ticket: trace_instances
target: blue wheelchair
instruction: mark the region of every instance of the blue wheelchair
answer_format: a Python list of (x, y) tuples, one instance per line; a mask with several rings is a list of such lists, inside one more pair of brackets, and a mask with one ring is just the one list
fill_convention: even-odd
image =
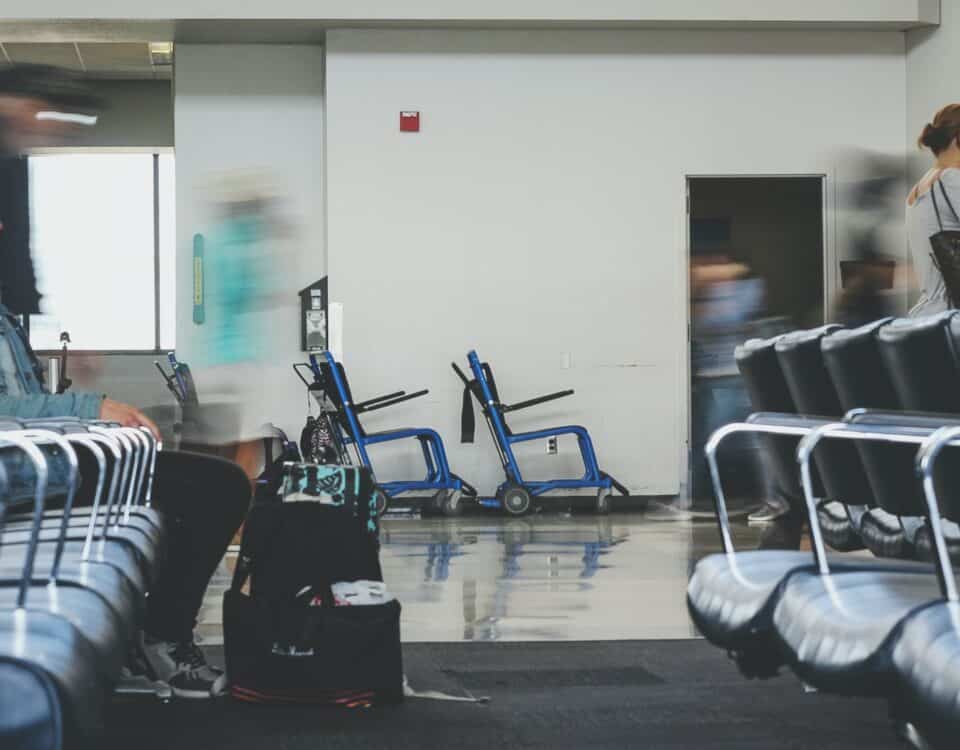
[(345, 368), (328, 352), (310, 355), (310, 366), (314, 380), (307, 387), (316, 396), (321, 391), (329, 401), (332, 409), (330, 424), (342, 455), (347, 455), (347, 447), (352, 446), (359, 463), (374, 472), (368, 450), (368, 446), (407, 439), (416, 439), (420, 443), (426, 468), (426, 477), (421, 480), (378, 482), (378, 511), (385, 511), (393, 498), (405, 493), (432, 493), (430, 509), (449, 515), (456, 515), (461, 512), (463, 499), (476, 497), (477, 491), (461, 478), (451, 472), (442, 438), (435, 430), (427, 428), (405, 428), (369, 433), (364, 428), (359, 419), (361, 414), (386, 408), (427, 395), (428, 389), (409, 394), (402, 390), (360, 402), (354, 402)]
[[(574, 390), (566, 390), (510, 405), (501, 402), (493, 372), (488, 363), (481, 363), (476, 351), (469, 351), (468, 360), (473, 379), (468, 378), (455, 362), (452, 367), (465, 386), (463, 424), (465, 435), (471, 433), (473, 424), (471, 394), (479, 402), (495, 444), (505, 473), (505, 481), (496, 490), (496, 501), (510, 515), (522, 515), (530, 512), (533, 498), (558, 489), (597, 489), (596, 511), (602, 515), (610, 511), (610, 497), (614, 489), (624, 496), (630, 495), (627, 488), (608, 474), (600, 470), (593, 445), (586, 428), (579, 426), (564, 426), (522, 433), (513, 433), (506, 422), (506, 414), (572, 395)], [(575, 479), (557, 479), (534, 481), (524, 479), (513, 450), (514, 444), (557, 437), (571, 434), (577, 438), (585, 469), (583, 477)]]

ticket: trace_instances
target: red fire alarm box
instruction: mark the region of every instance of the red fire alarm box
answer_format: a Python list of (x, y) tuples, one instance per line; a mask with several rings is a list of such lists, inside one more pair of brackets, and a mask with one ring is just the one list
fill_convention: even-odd
[(420, 132), (420, 111), (402, 111), (400, 114), (400, 132)]

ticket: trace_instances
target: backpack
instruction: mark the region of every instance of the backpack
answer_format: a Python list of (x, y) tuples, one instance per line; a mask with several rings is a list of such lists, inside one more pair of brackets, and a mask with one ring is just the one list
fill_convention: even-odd
[(370, 471), (362, 467), (319, 466), (289, 463), (285, 468), (284, 496), (292, 500), (255, 503), (245, 523), (239, 558), (230, 589), (224, 594), (223, 613), (226, 664), (234, 698), (259, 703), (306, 703), (355, 707), (400, 700), (403, 696), (403, 674), (400, 641), (400, 603), (391, 597), (360, 605), (337, 606), (344, 601), (335, 597), (333, 591), (351, 582), (363, 582), (368, 590), (380, 593), (373, 582), (382, 582), (373, 495), (375, 486)]

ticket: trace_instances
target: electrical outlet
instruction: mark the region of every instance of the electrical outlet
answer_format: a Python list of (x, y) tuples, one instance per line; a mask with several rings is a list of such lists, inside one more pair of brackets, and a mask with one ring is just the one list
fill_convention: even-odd
[(555, 435), (551, 437), (547, 438), (546, 452), (550, 455), (556, 455), (558, 452), (558, 439)]

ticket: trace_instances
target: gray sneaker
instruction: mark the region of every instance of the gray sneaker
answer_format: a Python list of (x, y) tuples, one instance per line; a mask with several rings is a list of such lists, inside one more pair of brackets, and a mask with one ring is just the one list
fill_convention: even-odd
[(154, 639), (144, 634), (142, 641), (142, 651), (155, 679), (167, 682), (176, 697), (195, 699), (206, 699), (220, 696), (227, 691), (227, 679), (224, 671), (208, 664), (202, 651), (194, 641), (172, 642)]
[(748, 515), (748, 524), (768, 524), (775, 521), (789, 512), (789, 504), (778, 498), (766, 501), (761, 508)]

